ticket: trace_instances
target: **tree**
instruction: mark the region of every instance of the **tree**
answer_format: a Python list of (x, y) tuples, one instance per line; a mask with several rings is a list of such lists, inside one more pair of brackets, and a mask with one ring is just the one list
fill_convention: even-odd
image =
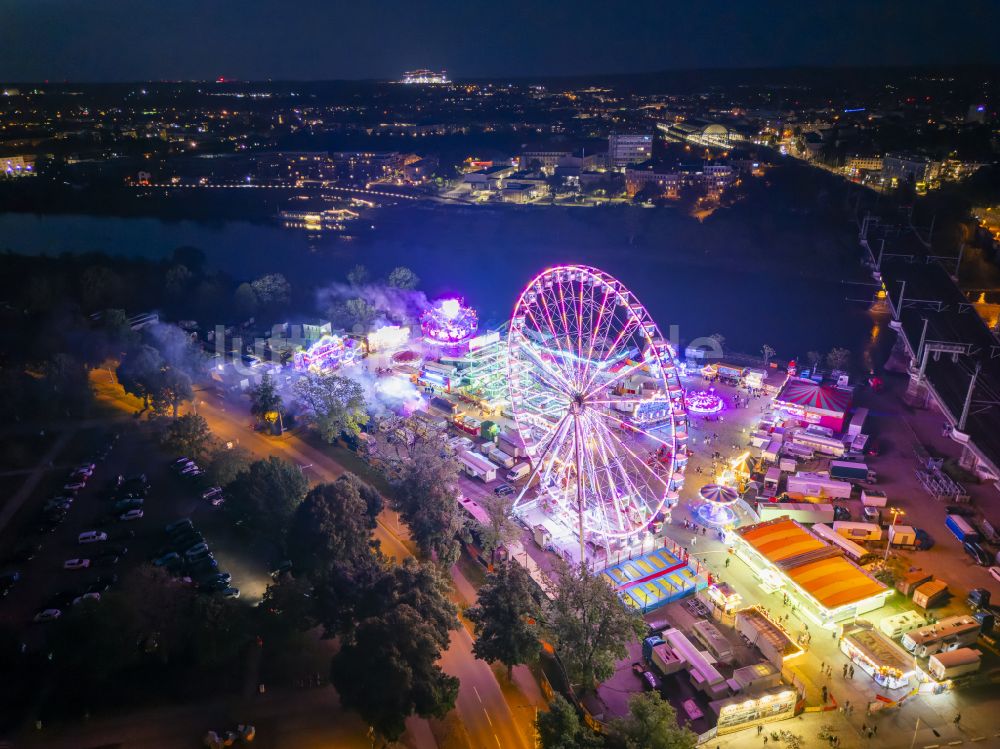
[(303, 406), (307, 416), (325, 441), (332, 444), (345, 433), (357, 436), (368, 421), (368, 415), (362, 386), (354, 380), (335, 374), (307, 374), (295, 382), (293, 388), (297, 398)]
[(318, 485), (309, 492), (296, 510), (288, 531), (288, 549), (295, 569), (310, 574), (322, 570), (333, 562), (354, 562), (370, 552), (375, 521), (368, 511), (368, 506), (359, 489), (361, 483), (350, 473), (334, 482)]
[(560, 694), (556, 693), (549, 705), (549, 710), (538, 714), (536, 721), (539, 742), (542, 749), (597, 749), (603, 745), (601, 739), (582, 723), (576, 708)]
[(279, 273), (265, 275), (253, 281), (251, 286), (259, 303), (264, 305), (275, 306), (285, 305), (290, 301), (291, 287), (286, 278)]
[(214, 485), (224, 487), (235, 481), (239, 475), (248, 471), (253, 460), (251, 454), (243, 447), (236, 445), (230, 447), (225, 444), (218, 444), (210, 452), (206, 467), (206, 474), (209, 482)]
[(416, 273), (404, 266), (400, 266), (393, 269), (388, 276), (388, 285), (391, 287), (404, 290), (414, 290), (419, 286), (420, 280)]
[(437, 662), (448, 643), (418, 611), (408, 604), (399, 604), (382, 615), (364, 620), (358, 626), (353, 637), (344, 643), (332, 662), (330, 676), (344, 706), (357, 711), (365, 722), (389, 741), (396, 741), (405, 730), (405, 719), (411, 714), (441, 718), (454, 707), (459, 685), (458, 679), (444, 673)]
[(828, 366), (833, 370), (846, 370), (850, 363), (851, 353), (847, 348), (835, 347), (826, 356), (826, 361)]
[(584, 565), (570, 567), (559, 560), (557, 591), (546, 617), (548, 629), (572, 682), (588, 690), (613, 675), (616, 661), (628, 655), (627, 644), (645, 631), (644, 622), (638, 613), (625, 607), (605, 578), (591, 574)]
[(167, 426), (162, 439), (164, 446), (173, 453), (186, 456), (196, 460), (206, 453), (212, 441), (212, 435), (206, 420), (198, 414), (187, 414), (178, 418), (171, 420)]
[(458, 492), (457, 483), (459, 470), (457, 462), (449, 456), (441, 454), (438, 445), (420, 440), (415, 444), (410, 456), (401, 467), (393, 483), (392, 503), (410, 529), (411, 535), (421, 552), (429, 557), (435, 557), (443, 565), (449, 566), (457, 560), (460, 550), (457, 536), (464, 526), (464, 517), (456, 499)]
[(771, 359), (776, 353), (775, 349), (768, 344), (763, 344), (761, 350), (762, 355), (764, 360), (764, 365), (766, 369), (768, 367)]
[(159, 353), (154, 347), (143, 344), (130, 350), (125, 356), (117, 368), (116, 375), (125, 392), (143, 399), (144, 408), (149, 408), (151, 399), (159, 386), (159, 375), (163, 365), (163, 360)]
[(351, 286), (358, 287), (366, 285), (370, 278), (370, 274), (367, 268), (361, 264), (355, 264), (347, 274), (347, 278), (348, 282)]
[(283, 404), (281, 396), (276, 387), (270, 373), (263, 373), (260, 384), (250, 389), (250, 397), (251, 403), (250, 412), (258, 421), (272, 424), (280, 419), (283, 411)]
[(629, 701), (629, 713), (624, 717), (612, 720), (609, 727), (609, 744), (614, 749), (695, 749), (698, 737), (692, 731), (678, 725), (675, 710), (658, 692), (650, 691), (634, 694)]
[(507, 666), (509, 680), (514, 666), (530, 662), (537, 657), (539, 646), (539, 621), (541, 617), (541, 595), (537, 586), (521, 565), (511, 561), (503, 561), (487, 577), (485, 584), (479, 591), (477, 605), (466, 611), (466, 616), (475, 626), (476, 640), (472, 649), (477, 658), (487, 661), (498, 661)]
[(273, 456), (263, 460), (254, 461), (245, 473), (240, 474), (228, 489), (228, 506), (233, 513), (274, 541), (282, 540), (291, 519), (308, 491), (308, 482), (301, 470), (297, 465)]
[(248, 283), (242, 283), (236, 289), (233, 296), (233, 305), (239, 317), (244, 318), (255, 315), (259, 302), (257, 295), (252, 286)]
[(345, 303), (345, 311), (348, 318), (351, 322), (356, 332), (363, 333), (367, 333), (378, 316), (378, 310), (366, 300), (362, 298), (348, 299)]
[(487, 522), (480, 525), (480, 538), (483, 552), (489, 555), (491, 563), (495, 560), (496, 550), (516, 540), (520, 534), (520, 527), (514, 519), (513, 512), (513, 497), (500, 497), (493, 494), (488, 494), (480, 501), (487, 515)]
[(167, 291), (171, 296), (179, 296), (185, 292), (193, 279), (193, 274), (184, 264), (178, 264), (173, 266), (167, 270), (164, 280), (164, 284)]
[(258, 608), (270, 617), (264, 621), (276, 622), (280, 624), (279, 628), (286, 632), (304, 632), (316, 626), (315, 612), (313, 602), (313, 584), (305, 578), (286, 574), (277, 581), (267, 586)]
[(160, 414), (164, 413), (169, 409), (176, 420), (178, 415), (180, 404), (193, 398), (193, 385), (190, 375), (185, 371), (176, 367), (167, 365), (162, 368), (155, 382), (156, 387), (152, 394), (151, 404), (154, 412)]

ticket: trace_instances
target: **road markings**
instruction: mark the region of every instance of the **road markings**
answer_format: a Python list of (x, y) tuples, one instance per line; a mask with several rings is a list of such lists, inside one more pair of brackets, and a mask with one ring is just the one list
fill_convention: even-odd
[(477, 688), (474, 684), (473, 686), (473, 690), (476, 694), (477, 698), (482, 705), (482, 701), (483, 702), (480, 694)]
[(501, 749), (503, 749), (500, 741), (497, 735), (494, 732), (494, 737), (498, 747)]
[(492, 729), (493, 726), (492, 721), (488, 713), (484, 707), (483, 710), (486, 717)]

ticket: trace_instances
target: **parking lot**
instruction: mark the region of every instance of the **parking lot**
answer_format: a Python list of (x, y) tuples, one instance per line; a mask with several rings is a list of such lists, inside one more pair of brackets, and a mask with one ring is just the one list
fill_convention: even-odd
[[(218, 570), (232, 576), (217, 592), (246, 583), (242, 594), (251, 602), (262, 594), (269, 578), (264, 563), (245, 551), (246, 545), (224, 517), (223, 508), (203, 499), (200, 477), (181, 475), (170, 467), (170, 458), (161, 451), (149, 424), (127, 424), (116, 430), (94, 428), (70, 444), (3, 533), (0, 575), (19, 576), (0, 603), (0, 620), (22, 630), (27, 647), (42, 647), (46, 625), (33, 619), (43, 611), (42, 620), (52, 620), (85, 596), (92, 598), (114, 586), (132, 569), (174, 551), (180, 560), (191, 546), (204, 542), (217, 561)], [(191, 518), (192, 536), (167, 537), (165, 526), (182, 518)], [(170, 567), (178, 576), (213, 572), (206, 563), (207, 551), (190, 561), (202, 560), (200, 569), (176, 564)], [(83, 473), (72, 476), (73, 481), (84, 484), (74, 491), (64, 489), (76, 468), (94, 464), (89, 478)]]

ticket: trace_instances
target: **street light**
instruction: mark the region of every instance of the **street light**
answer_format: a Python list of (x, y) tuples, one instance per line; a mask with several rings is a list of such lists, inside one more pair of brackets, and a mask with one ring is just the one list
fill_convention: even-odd
[[(888, 510), (892, 515), (892, 521), (890, 524), (890, 530), (896, 523), (897, 517), (906, 513), (898, 508), (889, 508)], [(888, 534), (886, 548), (883, 560), (884, 565), (887, 559), (892, 540), (891, 538), (891, 534)]]

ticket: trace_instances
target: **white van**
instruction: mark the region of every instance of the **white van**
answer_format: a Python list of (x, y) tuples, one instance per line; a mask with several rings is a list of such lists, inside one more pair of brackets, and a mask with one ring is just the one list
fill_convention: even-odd
[(109, 538), (105, 532), (93, 530), (94, 531), (87, 531), (78, 535), (78, 543), (82, 544), (100, 542), (106, 541)]
[(525, 477), (530, 473), (531, 469), (530, 463), (525, 461), (519, 463), (507, 474), (506, 479), (509, 482), (515, 482), (520, 480)]

